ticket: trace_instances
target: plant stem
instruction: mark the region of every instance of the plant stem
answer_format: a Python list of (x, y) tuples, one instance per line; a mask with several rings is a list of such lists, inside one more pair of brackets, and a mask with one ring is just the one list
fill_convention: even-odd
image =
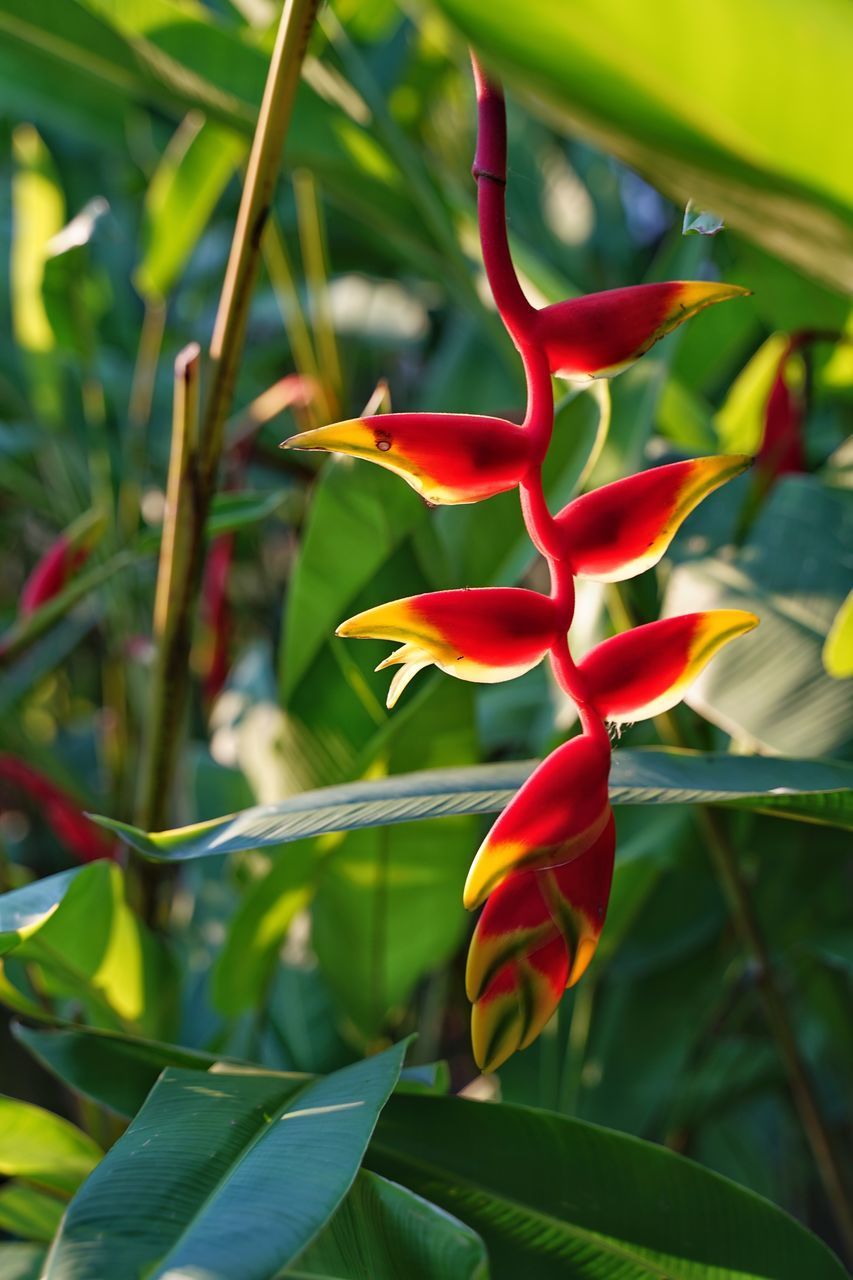
[(698, 818), (715, 871), (728, 903), (734, 925), (743, 945), (753, 960), (757, 988), (761, 997), (767, 1021), (788, 1078), (789, 1087), (848, 1256), (853, 1260), (853, 1204), (843, 1168), (827, 1123), (822, 1113), (806, 1061), (798, 1045), (788, 1007), (778, 986), (769, 952), (753, 909), (749, 894), (719, 815), (706, 807), (699, 807)]
[(210, 348), (212, 384), (206, 406), (200, 448), (200, 490), (204, 506), (210, 501), (222, 448), (225, 422), (232, 401), (234, 384), (243, 350), (250, 298), (258, 266), (263, 232), (268, 217), (282, 151), (292, 113), (302, 62), (319, 0), (285, 0), (247, 168), (246, 178)]
[[(842, 1162), (836, 1150), (829, 1127), (822, 1113), (806, 1061), (799, 1047), (788, 1007), (778, 985), (769, 951), (753, 908), (748, 887), (743, 878), (720, 815), (707, 806), (696, 806), (695, 811), (718, 881), (726, 899), (734, 926), (742, 946), (753, 962), (756, 983), (770, 1032), (787, 1076), (791, 1095), (823, 1185), (848, 1258), (853, 1259), (853, 1202)], [(685, 739), (671, 711), (654, 718), (662, 739), (674, 746), (686, 747)], [(622, 592), (615, 588), (608, 603), (629, 628), (635, 624)]]
[[(180, 487), (179, 510), (174, 513), (175, 541), (168, 550), (164, 542), (155, 608), (155, 632), (160, 638), (141, 796), (141, 824), (151, 830), (164, 825), (169, 814), (182, 727), (187, 705), (190, 679), (189, 654), (205, 552), (205, 525), (215, 487), (236, 377), (244, 345), (250, 299), (258, 267), (262, 240), (299, 79), (301, 64), (319, 0), (287, 0), (283, 8), (247, 168), (247, 172), (209, 352), (211, 381), (196, 450), (192, 443), (193, 427), (188, 425), (197, 389), (197, 358), (185, 360), (176, 396), (176, 428), (183, 433), (182, 451), (187, 483)], [(137, 893), (145, 919), (152, 923), (161, 922), (165, 909), (162, 896), (169, 875), (134, 858), (132, 862), (141, 892)]]

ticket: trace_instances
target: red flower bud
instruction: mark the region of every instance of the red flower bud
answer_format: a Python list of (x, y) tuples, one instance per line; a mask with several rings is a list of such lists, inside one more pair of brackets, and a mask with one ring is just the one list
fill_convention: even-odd
[(542, 871), (517, 871), (508, 876), (488, 899), (476, 927), (469, 951), (466, 973), (466, 992), (472, 1003), (472, 1040), (475, 1059), (482, 1070), (494, 1070), (516, 1050), (525, 1048), (537, 1037), (558, 1006), (563, 990), (578, 981), (592, 960), (605, 919), (613, 872), (615, 835), (612, 813), (594, 845), (566, 865)]
[(573, 380), (583, 380), (617, 374), (634, 362), (661, 338), (702, 309), (712, 304), (749, 293), (743, 287), (716, 282), (694, 282), (678, 281), (627, 287), (579, 297), (547, 307), (537, 313), (532, 323), (531, 341), (545, 349), (552, 373)]
[(764, 474), (772, 479), (787, 473), (803, 473), (806, 469), (806, 463), (803, 432), (805, 405), (802, 393), (788, 384), (785, 374), (789, 359), (803, 340), (794, 336), (786, 348), (780, 360), (765, 408), (763, 433), (756, 459), (757, 465)]
[(556, 518), (565, 557), (576, 576), (604, 581), (621, 581), (634, 576), (653, 566), (661, 559), (682, 522), (709, 493), (747, 468), (752, 460), (746, 455), (724, 455), (689, 460), (657, 467), (619, 480), (583, 495), (571, 502)]
[(613, 636), (595, 647), (579, 664), (587, 687), (591, 690), (594, 705), (602, 718), (617, 722), (630, 722), (652, 717), (670, 709), (683, 697), (688, 687), (722, 646), (758, 626), (758, 617), (746, 611), (721, 609), (662, 619)]
[(40, 772), (16, 757), (0, 753), (0, 779), (8, 782), (24, 797), (34, 805), (58, 838), (79, 860), (86, 862), (117, 856), (117, 847), (87, 818), (73, 798), (60, 787)]
[(322, 449), (370, 460), (401, 476), (431, 504), (472, 503), (514, 488), (532, 463), (531, 434), (505, 419), (458, 414), (417, 413), (393, 413), (344, 421), (291, 437), (281, 447), (311, 450)]
[(387, 705), (391, 707), (417, 672), (432, 664), (448, 674), (473, 682), (493, 683), (511, 679), (536, 666), (557, 638), (558, 620), (552, 599), (535, 592), (518, 588), (483, 588), (445, 591), (399, 599), (363, 612), (339, 625), (336, 634), (342, 637), (383, 639), (402, 642), (402, 647), (378, 665), (377, 670), (393, 665), (400, 665), (389, 690)]
[(540, 764), (499, 817), (478, 851), (470, 868), (463, 893), (465, 908), (474, 909), (512, 872), (529, 867), (555, 867), (577, 858), (595, 843), (608, 823), (611, 813), (608, 796), (610, 753), (605, 739), (582, 734), (563, 744)]
[(105, 528), (105, 520), (101, 512), (94, 511), (86, 513), (61, 534), (37, 563), (24, 584), (19, 600), (19, 613), (23, 616), (28, 616), (62, 590), (76, 571), (83, 565)]

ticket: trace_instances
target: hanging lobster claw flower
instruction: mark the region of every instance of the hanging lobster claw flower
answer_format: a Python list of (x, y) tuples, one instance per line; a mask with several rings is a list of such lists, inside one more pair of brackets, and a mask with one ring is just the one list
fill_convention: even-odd
[(23, 586), (19, 600), (19, 612), (21, 616), (28, 616), (60, 592), (86, 560), (105, 529), (106, 521), (102, 512), (94, 510), (84, 514), (59, 536), (34, 567)]
[(557, 1008), (564, 989), (578, 981), (592, 960), (604, 923), (613, 873), (615, 832), (612, 814), (595, 843), (571, 863), (542, 871), (517, 871), (508, 876), (489, 898), (477, 924), (469, 951), (466, 972), (466, 991), (472, 1003), (472, 1043), (476, 1061), (483, 1071), (495, 1071), (515, 1050), (526, 1048), (539, 1034)]
[(396, 664), (400, 668), (391, 682), (386, 705), (392, 707), (413, 677), (422, 669), (432, 664), (451, 676), (479, 683), (492, 683), (509, 680), (529, 670), (539, 662), (556, 639), (558, 624), (554, 605), (549, 597), (521, 588), (478, 588), (437, 592), (404, 598), (367, 610), (340, 624), (335, 634), (347, 638), (372, 638), (402, 642), (402, 646), (377, 666), (377, 671)]
[(578, 857), (594, 844), (607, 825), (611, 813), (608, 796), (609, 746), (605, 739), (583, 734), (563, 744), (540, 764), (499, 817), (479, 849), (470, 868), (463, 893), (463, 905), (470, 910), (478, 906), (511, 873), (523, 868), (560, 866)]
[(440, 413), (393, 413), (348, 420), (299, 434), (282, 443), (284, 448), (332, 451), (372, 461), (399, 475), (431, 504), (473, 503), (515, 487), (533, 462), (530, 433), (506, 420), (493, 417)]
[(586, 295), (546, 307), (538, 312), (532, 322), (532, 341), (544, 348), (553, 374), (572, 380), (584, 380), (615, 375), (632, 364), (666, 334), (707, 306), (736, 297), (748, 295), (750, 291), (739, 286), (716, 282), (677, 281), (639, 285)]
[(708, 494), (749, 467), (752, 459), (745, 455), (723, 455), (695, 459), (660, 466), (616, 481), (581, 496), (570, 503), (556, 518), (564, 553), (575, 576), (603, 581), (620, 581), (633, 577), (658, 563), (683, 521)]
[(631, 722), (655, 716), (674, 707), (711, 658), (729, 641), (752, 630), (760, 620), (747, 611), (721, 609), (662, 619), (613, 636), (595, 647), (579, 664), (594, 704), (602, 718), (615, 722)]
[[(118, 857), (118, 847), (88, 819), (73, 797), (49, 778), (22, 760), (9, 754), (0, 753), (0, 784), (9, 784), (14, 791), (36, 809), (61, 843), (80, 861), (87, 862), (105, 858), (112, 859)], [(0, 801), (0, 811), (4, 807)]]

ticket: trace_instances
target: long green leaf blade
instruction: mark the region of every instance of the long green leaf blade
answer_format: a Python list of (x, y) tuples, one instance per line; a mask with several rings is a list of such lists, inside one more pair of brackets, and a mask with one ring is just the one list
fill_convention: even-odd
[[(528, 762), (421, 771), (378, 780), (320, 789), (194, 826), (148, 835), (129, 825), (100, 817), (98, 823), (122, 835), (134, 848), (154, 859), (181, 860), (266, 847), (328, 833), (450, 815), (491, 813), (503, 809), (537, 763)], [(708, 754), (671, 750), (626, 750), (615, 753), (611, 778), (611, 800), (617, 804), (701, 804), (729, 805), (853, 829), (853, 766), (834, 762)]]
[(539, 1280), (719, 1280), (842, 1280), (845, 1270), (824, 1244), (768, 1201), (660, 1146), (579, 1121), (518, 1106), (488, 1106), (459, 1099), (395, 1098), (383, 1117), (368, 1156), (369, 1166), (443, 1206), (477, 1230), (488, 1246), (495, 1280), (534, 1276)]

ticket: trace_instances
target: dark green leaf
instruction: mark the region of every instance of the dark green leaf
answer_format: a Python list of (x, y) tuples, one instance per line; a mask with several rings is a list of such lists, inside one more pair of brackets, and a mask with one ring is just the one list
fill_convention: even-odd
[(661, 1147), (583, 1122), (525, 1108), (438, 1098), (394, 1098), (382, 1118), (368, 1156), (370, 1167), (418, 1192), (468, 1222), (487, 1242), (495, 1280), (535, 1275), (537, 1280), (611, 1280), (755, 1280), (842, 1280), (845, 1270), (824, 1244), (771, 1203)]
[(295, 1259), (319, 1232), (351, 1186), (380, 1111), (397, 1081), (406, 1045), (402, 1043), (377, 1056), (322, 1079), (307, 1082), (253, 1071), (208, 1073), (167, 1068), (137, 1118), (71, 1202), (45, 1273), (45, 1280), (101, 1280), (120, 1263), (124, 1275), (203, 1274), (211, 1280), (266, 1280)]
[(484, 1245), (474, 1231), (417, 1195), (377, 1175), (362, 1171), (340, 1208), (314, 1244), (286, 1271), (286, 1276), (328, 1280), (487, 1280), (488, 1266)]

